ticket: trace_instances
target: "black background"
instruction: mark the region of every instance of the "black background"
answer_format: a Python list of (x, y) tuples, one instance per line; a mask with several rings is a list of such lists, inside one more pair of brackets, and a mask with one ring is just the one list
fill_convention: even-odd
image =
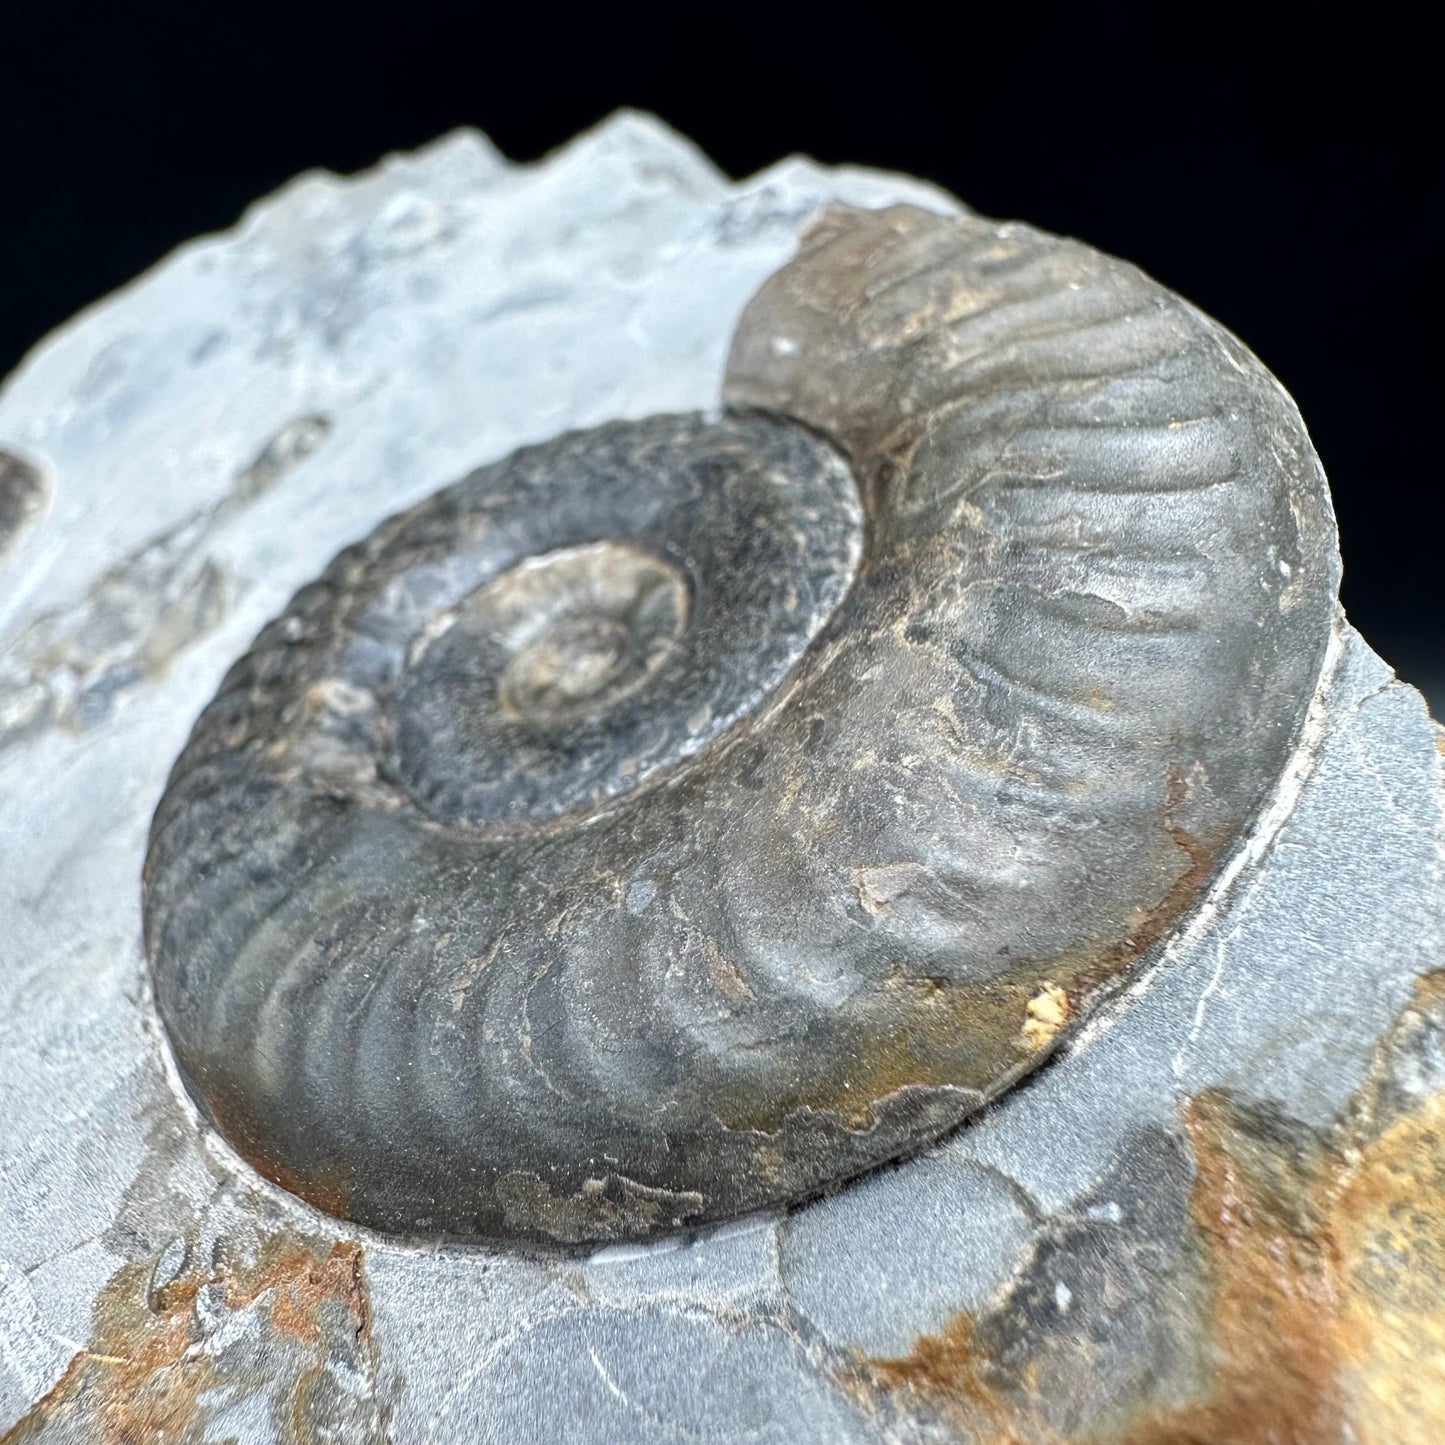
[(742, 176), (792, 151), (912, 172), (937, 181), (986, 214), (1024, 218), (1132, 259), (1215, 315), (1247, 341), (1297, 397), (1333, 483), (1346, 563), (1345, 604), (1367, 638), (1445, 713), (1445, 591), (1437, 577), (1444, 517), (1440, 471), (1441, 179), (1431, 44), (1382, 9), (1356, 8), (1334, 34), (1315, 6), (1306, 31), (1266, 41), (1258, 11), (1090, 8), (1070, 21), (1022, 8), (999, 24), (992, 10), (836, 7), (797, 14), (692, 7), (590, 13), (412, 0), (354, 0), (350, 3), (10, 3), (0, 24), (0, 375), (51, 327), (148, 266), (190, 235), (231, 225), (246, 204), (308, 166), (351, 171), (463, 123), (481, 127), (509, 157), (534, 159), (623, 103), (652, 110), (694, 139), (728, 172)]

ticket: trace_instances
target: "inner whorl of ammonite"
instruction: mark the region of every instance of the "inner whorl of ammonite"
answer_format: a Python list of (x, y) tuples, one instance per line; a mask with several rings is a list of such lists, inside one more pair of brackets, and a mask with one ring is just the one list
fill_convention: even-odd
[[(522, 564), (463, 603), (466, 624), (452, 635), (466, 639), (452, 663), (460, 669), (492, 645), (500, 649), (502, 668), (494, 683), (498, 709), (516, 719), (552, 720), (569, 726), (582, 716), (599, 714), (652, 674), (676, 644), (687, 623), (688, 593), (685, 580), (676, 568), (626, 543), (603, 542), (544, 556)], [(438, 648), (430, 660), (434, 671)]]
[(1162, 945), (1255, 819), (1290, 760), (1326, 654), (1338, 574), (1327, 490), (1297, 412), (1278, 385), (1236, 339), (1129, 266), (1026, 227), (899, 209), (827, 212), (744, 312), (729, 357), (722, 416), (623, 421), (518, 452), (383, 524), (299, 593), (235, 666), (197, 724), (155, 815), (144, 879), (146, 944), (163, 1025), (188, 1088), (233, 1147), (270, 1178), (335, 1214), (404, 1235), (573, 1244), (648, 1237), (803, 1200), (933, 1141), (1045, 1059), (1102, 995)]
[(539, 541), (616, 530), (602, 539), (531, 553), (432, 614), (406, 644), (406, 662), (389, 709), (397, 776), (416, 805), (442, 823), (476, 827), (550, 818), (612, 798), (696, 752), (773, 692), (850, 586), (861, 550), (862, 514), (855, 484), (841, 456), (802, 429), (760, 419), (705, 427), (687, 420), (661, 419), (589, 434), (530, 452), (511, 482)]

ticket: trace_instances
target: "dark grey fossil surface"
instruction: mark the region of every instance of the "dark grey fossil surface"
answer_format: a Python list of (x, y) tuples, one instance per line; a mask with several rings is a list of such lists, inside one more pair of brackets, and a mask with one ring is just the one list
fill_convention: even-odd
[(304, 589), (229, 673), (182, 755), (156, 816), (145, 873), (146, 935), (161, 1013), (184, 1075), (223, 1134), (265, 1174), (349, 1219), (403, 1234), (575, 1245), (647, 1237), (805, 1198), (929, 1142), (1026, 1072), (1183, 916), (1263, 804), (1295, 747), (1331, 633), (1338, 569), (1326, 485), (1297, 414), (1283, 391), (1237, 341), (1131, 267), (1028, 228), (911, 209), (832, 208), (744, 310), (728, 359), (725, 415), (616, 422), (522, 450), (385, 523)]

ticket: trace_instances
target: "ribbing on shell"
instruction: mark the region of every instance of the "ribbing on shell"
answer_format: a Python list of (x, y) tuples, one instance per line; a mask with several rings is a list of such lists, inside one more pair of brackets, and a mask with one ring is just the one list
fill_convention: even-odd
[(1293, 404), (1238, 341), (1133, 268), (1036, 230), (902, 208), (869, 213), (833, 208), (746, 309), (730, 352), (723, 419), (657, 418), (571, 434), (487, 468), (388, 523), (342, 555), (263, 632), (201, 717), (156, 814), (145, 875), (146, 938), (161, 1014), (184, 1078), (227, 1138), (264, 1173), (323, 1207), (385, 1230), (463, 1238), (574, 1243), (648, 1236), (802, 1199), (934, 1139), (1039, 1062), (1100, 992), (1175, 924), (1285, 767), (1323, 660), (1338, 577), (1326, 486)]

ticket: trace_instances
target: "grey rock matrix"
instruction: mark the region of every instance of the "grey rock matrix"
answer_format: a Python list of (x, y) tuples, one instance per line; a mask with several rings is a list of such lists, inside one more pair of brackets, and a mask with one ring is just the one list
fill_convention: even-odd
[[(758, 352), (735, 351), (727, 396), (814, 427), (718, 413), (726, 351), (748, 298), (786, 263), (825, 202), (967, 214), (918, 182), (791, 162), (736, 186), (654, 121), (622, 116), (536, 167), (512, 167), (466, 134), (352, 180), (304, 177), (223, 237), (193, 244), (41, 345), (0, 394), (0, 990), (0, 1425), (21, 1440), (833, 1440), (1433, 1439), (1445, 1393), (1429, 1362), (1439, 1294), (1410, 1293), (1440, 1257), (1435, 1137), (1442, 1064), (1442, 755), (1425, 709), (1334, 612), (1328, 512), (1293, 410), (1237, 347), (1193, 434), (1137, 387), (1086, 419), (1136, 430), (1109, 470), (1116, 485), (1197, 459), (1200, 484), (1162, 502), (1135, 485), (1136, 533), (1171, 552), (1173, 613), (1150, 636), (1165, 671), (1120, 663), (1150, 705), (1229, 722), (1239, 744), (1202, 760), (1216, 791), (1187, 783), (1198, 755), (1120, 734), (1116, 800), (1138, 847), (1076, 853), (1087, 887), (1056, 883), (1035, 929), (1077, 936), (1112, 907), (1080, 1027), (1071, 990), (1031, 976), (1006, 1029), (1020, 1067), (989, 1061), (977, 1097), (1051, 1059), (927, 1151), (787, 1212), (780, 1205), (937, 1135), (951, 1111), (915, 1113), (872, 1155), (813, 1138), (783, 1156), (775, 1190), (662, 1219), (692, 1232), (620, 1246), (587, 1241), (654, 1232), (659, 1217), (610, 1185), (590, 1215), (515, 1202), (512, 1224), (449, 1233), (572, 1235), (568, 1253), (413, 1240), (423, 1222), (371, 1212), (385, 1234), (337, 1218), (347, 1201), (275, 1167), (263, 1179), (201, 1117), (174, 1068), (144, 964), (140, 878), (152, 814), (197, 717), (263, 627), (344, 548), (477, 467), (572, 431), (680, 414), (647, 445), (745, 443), (818, 487), (794, 536), (817, 588), (798, 597), (735, 585), (719, 517), (718, 646), (744, 658), (751, 605), (782, 621), (760, 680), (678, 673), (679, 724), (647, 740), (670, 765), (711, 758), (712, 734), (786, 673), (855, 599), (862, 547), (840, 458), (852, 459), (865, 507), (891, 484), (867, 367), (845, 409), (789, 371), (788, 331), (752, 330)], [(547, 790), (476, 766), (497, 742), (447, 711), (457, 670), (540, 715), (572, 716), (546, 647), (487, 653), (514, 610), (581, 588), (623, 630), (575, 637), (625, 708), (685, 652), (695, 597), (657, 562), (667, 538), (633, 552), (574, 535), (546, 539), (551, 569), (491, 594), (417, 653), (396, 709), (398, 786), (441, 828), (504, 825), (630, 793), (606, 749), (549, 760)], [(1064, 392), (1046, 418), (998, 409), (992, 438), (1014, 467), (1009, 522), (1041, 547), (1084, 549), (1082, 597), (1052, 621), (1087, 640), (1130, 602), (1128, 565), (1100, 556), (1087, 505), (1059, 509), (1060, 435), (1099, 400)], [(1000, 907), (952, 907), (890, 837), (847, 881), (880, 969), (922, 952), (944, 916), (988, 930)], [(975, 595), (968, 628), (976, 658), (1020, 671), (977, 692), (995, 722), (1044, 676), (1003, 607)], [(790, 778), (742, 751), (773, 831), (737, 838), (754, 899), (780, 870)], [(1295, 477), (1207, 529), (1184, 515), (1220, 478)], [(1203, 594), (1184, 537), (1204, 535), (1245, 579)], [(644, 921), (669, 891), (653, 876), (627, 879), (615, 916)], [(1194, 863), (1170, 829), (1212, 846), (1152, 935), (1138, 924)], [(1166, 624), (1186, 615), (1219, 642), (1198, 675)], [(1121, 266), (1105, 324), (1156, 293)], [(718, 1156), (690, 1170), (735, 1181), (749, 1172)], [(757, 957), (771, 947), (761, 911), (746, 921)], [(1167, 324), (1221, 337), (1182, 306)], [(815, 1071), (836, 1060), (847, 1033), (824, 1039)], [(1052, 742), (1089, 721), (1054, 711)], [(917, 632), (900, 654), (939, 667)], [(1015, 555), (993, 588), (1028, 583)], [(736, 488), (761, 487), (744, 455)]]

